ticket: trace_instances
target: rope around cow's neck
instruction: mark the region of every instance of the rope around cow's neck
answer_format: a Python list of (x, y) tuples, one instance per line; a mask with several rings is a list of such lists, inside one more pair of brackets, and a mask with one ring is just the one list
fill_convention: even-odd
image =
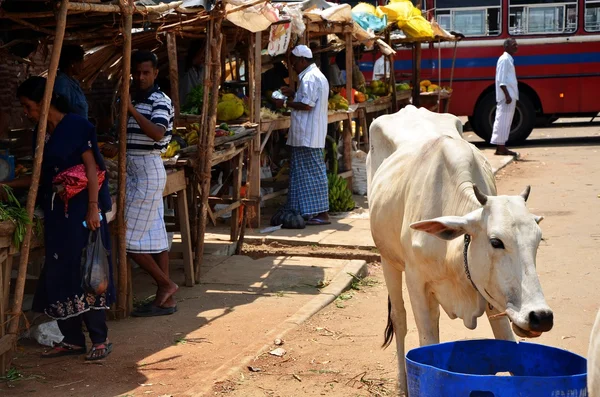
[[(468, 261), (468, 249), (471, 241), (471, 237), (469, 234), (465, 234), (464, 237), (464, 248), (463, 252), (464, 264), (464, 269), (466, 276), (476, 291), (481, 294), (477, 287), (472, 279), (469, 268)], [(490, 310), (493, 310), (493, 305), (488, 302), (488, 306)], [(502, 315), (502, 313), (499, 315), (495, 315), (498, 316)]]
[(466, 276), (473, 286), (478, 293), (479, 291), (477, 287), (472, 279), (469, 268), (468, 261), (468, 249), (471, 241), (471, 237), (469, 234), (465, 234), (464, 237), (464, 248), (463, 252), (464, 264), (464, 269)]

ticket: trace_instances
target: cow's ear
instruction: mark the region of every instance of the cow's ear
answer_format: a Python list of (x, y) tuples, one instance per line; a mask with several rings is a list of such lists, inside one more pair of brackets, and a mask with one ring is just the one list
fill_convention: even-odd
[(467, 231), (468, 221), (465, 217), (453, 216), (446, 216), (418, 222), (417, 222), (410, 225), (411, 228), (417, 230), (425, 232), (444, 240), (452, 240), (466, 233)]

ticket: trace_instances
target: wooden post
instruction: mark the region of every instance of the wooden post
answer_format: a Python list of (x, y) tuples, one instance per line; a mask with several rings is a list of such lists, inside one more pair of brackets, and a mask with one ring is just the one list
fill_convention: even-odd
[(127, 132), (129, 92), (130, 86), (132, 40), (131, 36), (132, 24), (133, 4), (132, 0), (125, 2), (121, 2), (123, 25), (123, 42), (121, 67), (122, 73), (120, 99), (119, 132), (118, 177), (117, 218), (118, 238), (118, 277), (117, 314), (118, 318), (126, 318), (129, 313), (129, 301), (133, 298), (129, 294), (128, 284), (130, 279), (129, 274), (131, 269), (127, 260), (126, 243), (125, 203), (126, 193), (126, 150)]
[[(248, 210), (253, 217), (250, 219), (252, 227), (260, 228), (260, 197), (261, 193), (260, 186), (261, 182), (260, 177), (261, 141), (260, 115), (261, 105), (261, 93), (262, 61), (261, 52), (262, 40), (261, 31), (251, 35), (248, 65), (249, 97), (251, 98), (251, 108), (250, 121), (259, 125), (259, 131), (249, 146), (249, 160), (247, 176), (249, 196), (254, 201), (252, 204), (248, 203), (246, 205), (251, 207)], [(268, 135), (265, 139), (269, 139)]]
[[(233, 189), (232, 200), (234, 202), (241, 200), (241, 193), (242, 175), (244, 155), (244, 151), (243, 151), (235, 157), (232, 161), (234, 169), (233, 172), (233, 180), (232, 184)], [(236, 241), (238, 237), (239, 230), (239, 223), (241, 219), (240, 214), (240, 210), (237, 208), (232, 211), (230, 237), (231, 241)]]
[[(0, 339), (0, 345), (2, 340), (8, 337), (14, 337), (18, 332), (20, 316), (22, 312), (22, 307), (31, 239), (34, 211), (38, 190), (41, 173), (41, 169), (50, 103), (60, 56), (64, 38), (65, 32), (69, 1), (65, 0), (61, 4), (57, 17), (57, 21), (51, 57), (43, 99), (42, 99), (40, 119), (38, 123), (38, 130), (36, 144), (36, 154), (34, 161), (32, 179), (28, 194), (26, 208), (28, 216), (31, 222), (26, 226), (25, 234), (21, 248), (18, 275), (16, 281), (11, 321), (9, 327), (9, 334)], [(5, 352), (0, 351), (0, 355)]]
[(176, 36), (172, 31), (167, 34), (167, 46), (169, 65), (169, 74), (171, 89), (171, 98), (174, 110), (175, 119), (179, 119), (180, 113), (180, 100), (183, 98), (179, 98), (179, 84), (177, 51)]
[(413, 68), (412, 72), (413, 86), (413, 105), (418, 108), (420, 105), (420, 85), (421, 63), (421, 43), (418, 42), (413, 44)]
[(209, 45), (211, 54), (207, 69), (210, 71), (210, 84), (211, 94), (209, 98), (210, 102), (206, 116), (205, 127), (201, 138), (202, 146), (198, 154), (203, 157), (202, 162), (198, 165), (203, 169), (197, 170), (200, 176), (201, 190), (202, 195), (200, 205), (200, 220), (199, 218), (195, 263), (196, 279), (199, 283), (201, 272), (201, 263), (204, 250), (204, 238), (206, 229), (207, 221), (208, 202), (210, 190), (211, 174), (211, 162), (214, 149), (214, 132), (216, 125), (219, 83), (221, 78), (221, 51), (223, 40), (223, 35), (221, 30), (223, 18), (223, 5), (219, 1), (213, 10), (215, 14), (215, 19), (211, 20), (211, 38)]
[[(352, 169), (351, 165), (352, 161), (352, 119), (350, 114), (347, 119), (343, 121), (343, 167), (344, 171), (348, 171)], [(346, 89), (348, 102), (351, 103), (352, 95), (352, 73), (354, 60), (353, 57), (352, 34), (347, 32), (345, 36), (346, 64)], [(348, 187), (351, 189), (351, 179), (349, 179)]]
[(352, 34), (348, 32), (345, 36), (346, 66), (346, 85), (347, 97), (348, 103), (352, 104), (352, 90), (353, 86), (352, 84), (353, 80), (352, 75), (354, 61), (353, 57)]
[(185, 270), (185, 282), (187, 287), (193, 287), (195, 284), (195, 274), (193, 266), (192, 248), (191, 241), (190, 227), (187, 197), (187, 188), (178, 192), (177, 193), (177, 213), (180, 229), (183, 251), (183, 259)]

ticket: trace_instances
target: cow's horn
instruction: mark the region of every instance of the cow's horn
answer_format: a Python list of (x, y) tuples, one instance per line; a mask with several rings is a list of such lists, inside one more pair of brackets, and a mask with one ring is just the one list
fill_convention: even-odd
[(529, 184), (523, 191), (520, 195), (525, 201), (527, 201), (531, 190), (531, 186)]
[(486, 205), (488, 198), (485, 194), (480, 191), (476, 185), (473, 185), (473, 187), (474, 193), (477, 199), (480, 203), (482, 205)]

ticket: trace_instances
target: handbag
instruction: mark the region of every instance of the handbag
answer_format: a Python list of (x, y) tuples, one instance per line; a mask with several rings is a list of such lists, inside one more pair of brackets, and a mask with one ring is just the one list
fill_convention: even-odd
[(90, 231), (87, 246), (83, 249), (82, 258), (82, 276), (83, 274), (82, 286), (85, 292), (95, 295), (101, 295), (107, 291), (109, 282), (109, 262), (108, 253), (103, 244), (100, 232), (97, 230), (95, 231)]

